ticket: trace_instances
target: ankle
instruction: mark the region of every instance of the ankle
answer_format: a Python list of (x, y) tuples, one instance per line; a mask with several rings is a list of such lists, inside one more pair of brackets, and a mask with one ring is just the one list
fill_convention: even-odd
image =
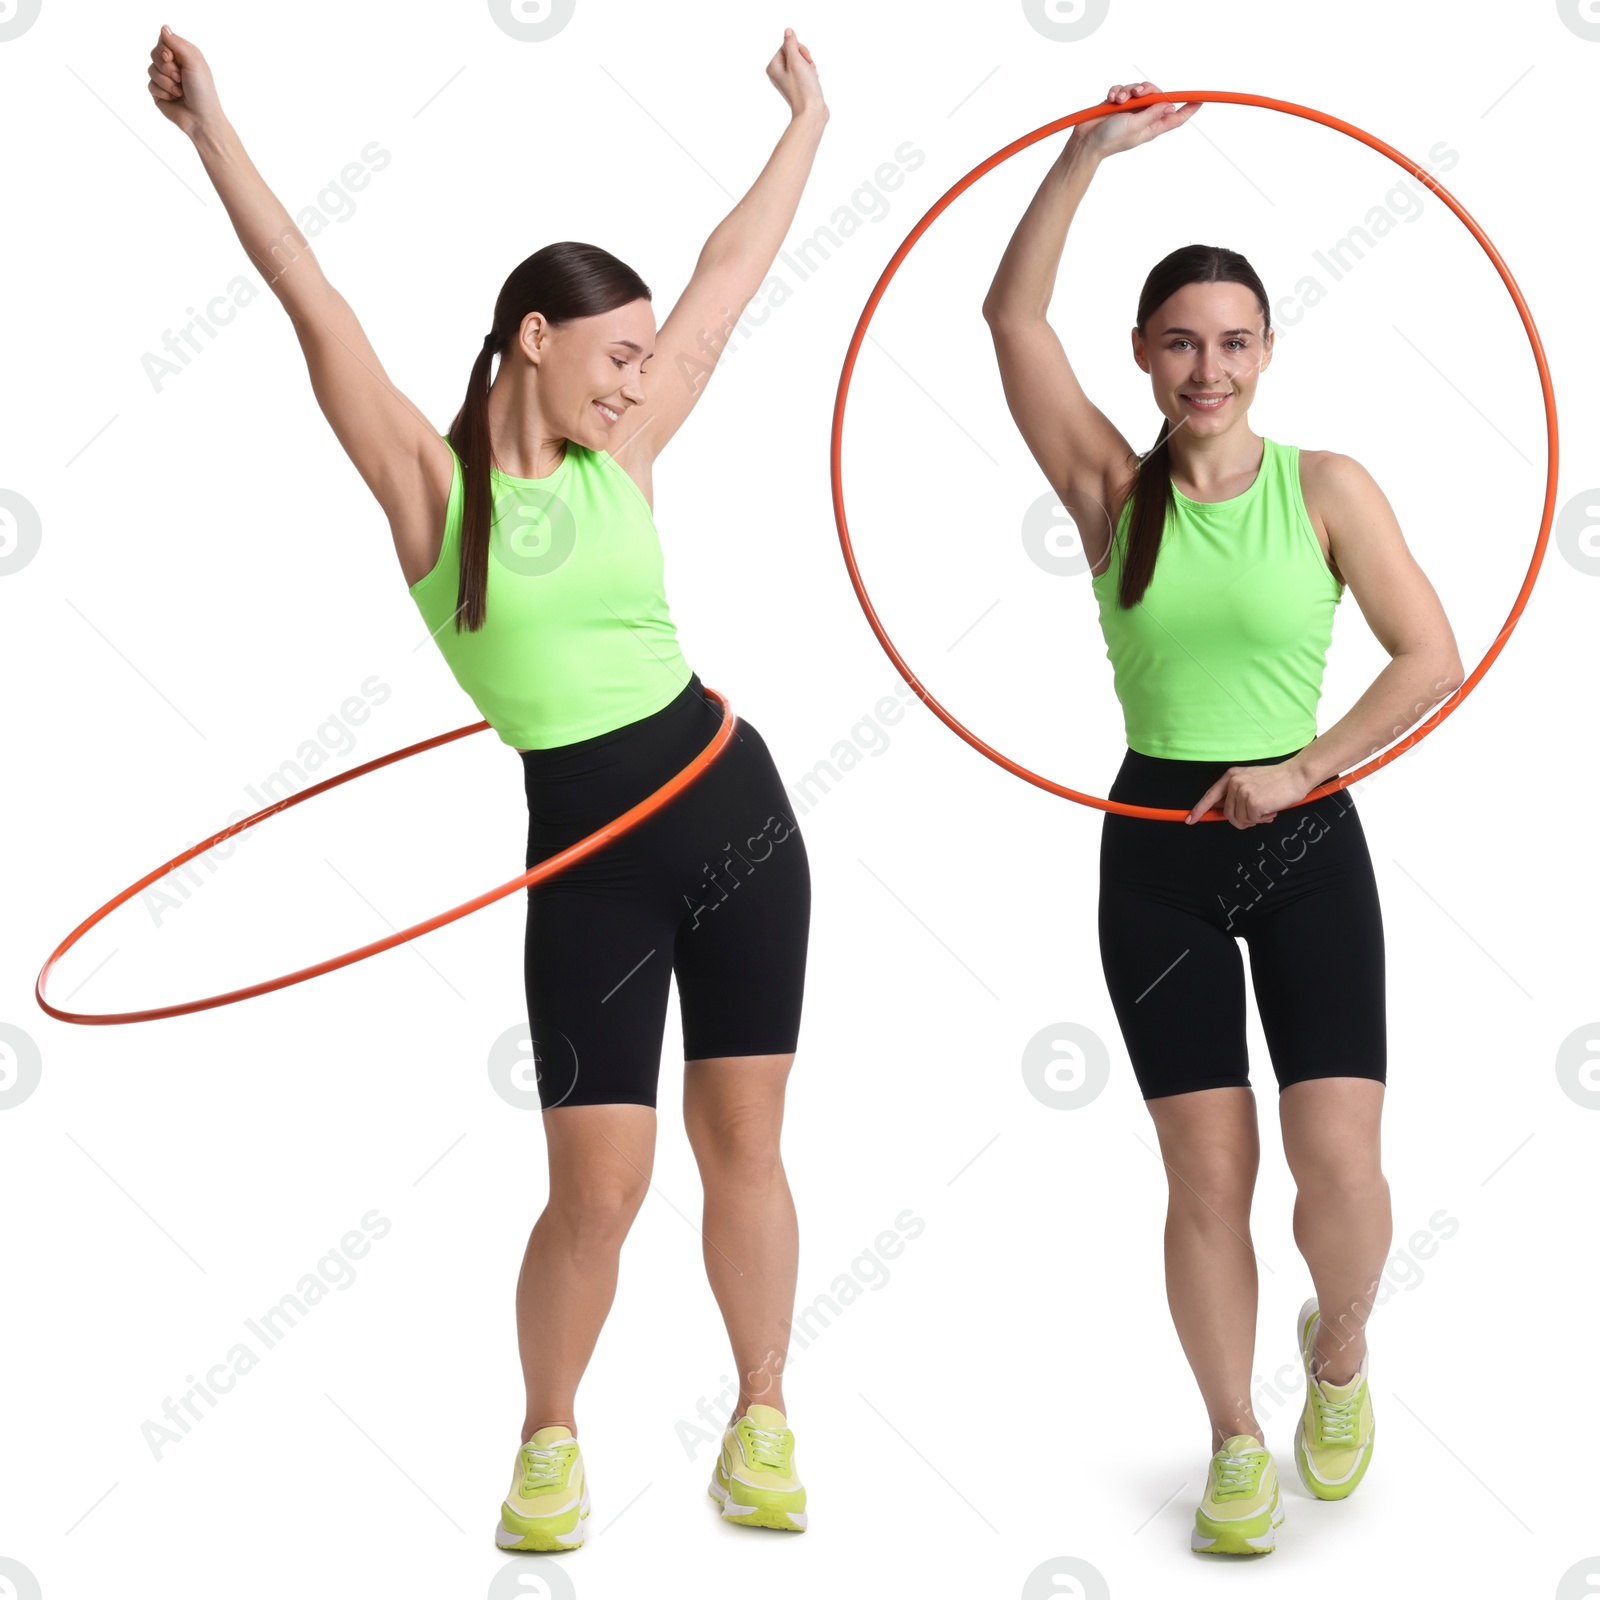
[(1344, 1387), (1356, 1377), (1360, 1367), (1360, 1358), (1351, 1359), (1346, 1355), (1341, 1355), (1335, 1362), (1327, 1363), (1313, 1359), (1312, 1374), (1314, 1380), (1324, 1382), (1333, 1387)]
[(1314, 1381), (1324, 1381), (1335, 1387), (1343, 1386), (1355, 1378), (1366, 1355), (1365, 1340), (1350, 1340), (1332, 1351), (1325, 1351), (1319, 1346), (1314, 1346), (1311, 1357), (1311, 1373)]
[(1239, 1420), (1226, 1428), (1221, 1425), (1214, 1424), (1211, 1451), (1213, 1455), (1221, 1451), (1227, 1439), (1243, 1434), (1252, 1436), (1265, 1449), (1265, 1443), (1263, 1431), (1253, 1418)]
[(522, 1444), (527, 1444), (536, 1432), (545, 1427), (558, 1426), (566, 1427), (576, 1440), (577, 1430), (575, 1421), (571, 1414), (552, 1414), (546, 1413), (543, 1419), (535, 1422), (525, 1419), (522, 1429)]
[(751, 1404), (763, 1404), (777, 1411), (787, 1419), (787, 1410), (781, 1390), (770, 1390), (759, 1397), (753, 1397), (741, 1392), (728, 1426), (732, 1426), (740, 1418), (746, 1415)]

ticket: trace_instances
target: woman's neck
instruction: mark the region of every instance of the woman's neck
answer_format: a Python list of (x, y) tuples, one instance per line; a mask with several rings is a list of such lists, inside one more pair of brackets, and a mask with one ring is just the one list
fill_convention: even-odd
[(1264, 439), (1245, 427), (1235, 432), (1200, 438), (1181, 427), (1169, 433), (1168, 446), (1172, 477), (1197, 491), (1190, 497), (1200, 500), (1227, 498), (1241, 479), (1251, 480), (1259, 470), (1264, 452)]
[(487, 417), (492, 460), (499, 469), (512, 477), (538, 478), (550, 475), (562, 464), (568, 443), (567, 436), (548, 427), (539, 406), (536, 388), (531, 379), (520, 379), (516, 373), (501, 371), (489, 391)]

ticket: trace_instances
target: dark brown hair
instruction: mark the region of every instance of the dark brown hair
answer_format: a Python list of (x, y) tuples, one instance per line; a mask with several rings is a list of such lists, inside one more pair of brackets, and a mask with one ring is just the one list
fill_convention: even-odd
[(456, 627), (476, 631), (484, 624), (493, 492), (490, 477), (491, 456), (487, 413), (493, 357), (517, 339), (524, 319), (537, 310), (551, 326), (607, 312), (638, 299), (651, 299), (650, 289), (633, 269), (599, 246), (563, 240), (543, 247), (521, 262), (506, 279), (496, 299), (492, 328), (473, 363), (465, 399), (446, 436), (463, 462), (463, 499)]
[[(1152, 449), (1141, 458), (1132, 479), (1132, 507), (1118, 589), (1118, 603), (1125, 608), (1138, 603), (1152, 578), (1169, 507), (1173, 504), (1169, 445), (1170, 423), (1163, 415), (1160, 432)], [(1194, 244), (1172, 251), (1152, 268), (1144, 284), (1137, 308), (1137, 326), (1142, 336), (1153, 314), (1170, 296), (1191, 283), (1237, 282), (1255, 292), (1266, 331), (1272, 329), (1266, 289), (1245, 256), (1223, 247)]]

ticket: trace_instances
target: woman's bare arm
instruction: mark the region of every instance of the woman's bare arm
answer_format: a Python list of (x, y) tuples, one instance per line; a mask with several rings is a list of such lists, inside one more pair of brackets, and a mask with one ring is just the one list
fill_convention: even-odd
[(1436, 591), (1407, 546), (1394, 511), (1377, 483), (1359, 462), (1335, 452), (1301, 452), (1304, 483), (1323, 518), (1334, 559), (1372, 632), (1392, 658), (1350, 710), (1292, 759), (1304, 793), (1342, 772), (1354, 769), (1408, 730), (1465, 680), (1452, 629)]
[(810, 51), (786, 28), (784, 41), (765, 72), (790, 106), (791, 119), (763, 169), (743, 199), (715, 227), (702, 247), (693, 275), (658, 332), (645, 403), (632, 408), (614, 431), (609, 449), (636, 478), (648, 479), (649, 467), (701, 397), (733, 327), (761, 285), (791, 225), (829, 115)]
[(391, 382), (348, 302), (327, 280), (306, 239), (254, 165), (220, 105), (210, 68), (196, 45), (164, 28), (151, 56), (150, 91), (160, 111), (190, 137), (246, 252), (290, 317), (306, 359), (315, 396), (338, 439), (389, 518), (408, 583), (426, 572), (430, 531), (442, 521), (444, 503), (434, 504), (442, 464), (446, 490), (449, 482), (449, 450), (426, 417)]
[[(981, 310), (993, 339), (1008, 407), (1037, 464), (1079, 527), (1092, 566), (1099, 566), (1107, 552), (1112, 531), (1107, 507), (1116, 488), (1130, 475), (1136, 454), (1123, 435), (1086, 395), (1047, 316), (1069, 227), (1102, 159), (1183, 124), (1199, 104), (1180, 108), (1158, 105), (1077, 126), (1020, 221), (1004, 253)], [(1152, 84), (1114, 85), (1106, 100), (1115, 102), (1154, 90)]]

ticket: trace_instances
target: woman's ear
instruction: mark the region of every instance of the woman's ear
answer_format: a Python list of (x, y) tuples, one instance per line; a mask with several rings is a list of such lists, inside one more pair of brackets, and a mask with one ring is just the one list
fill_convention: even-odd
[(543, 347), (549, 336), (549, 330), (540, 313), (531, 311), (523, 320), (519, 330), (518, 343), (533, 364), (537, 365), (543, 352)]

